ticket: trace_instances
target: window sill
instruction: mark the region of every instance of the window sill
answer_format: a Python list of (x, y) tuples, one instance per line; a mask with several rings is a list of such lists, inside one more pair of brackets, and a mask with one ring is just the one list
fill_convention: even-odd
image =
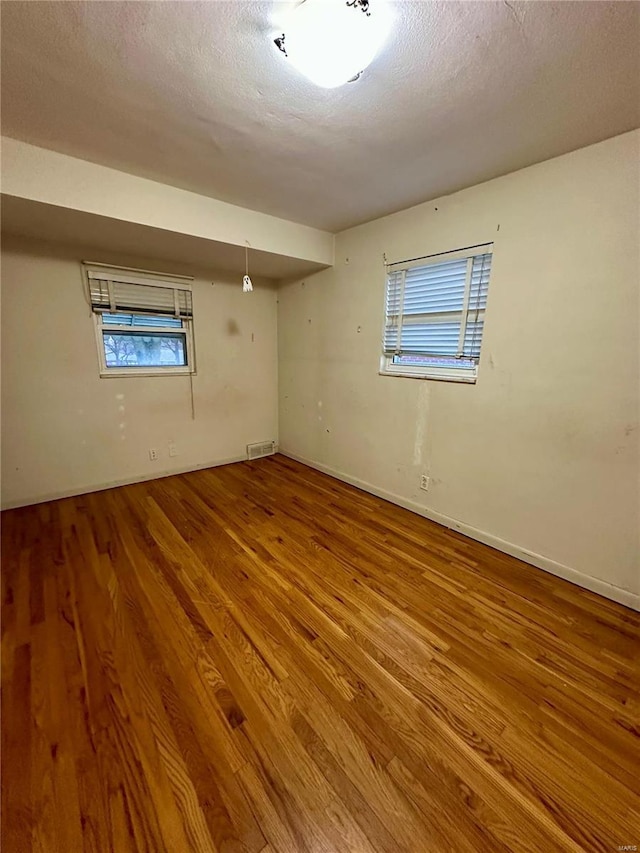
[(439, 381), (466, 384), (476, 384), (477, 380), (477, 376), (457, 376), (450, 373), (425, 373), (411, 372), (396, 370), (378, 370), (379, 376), (388, 376), (415, 379)]
[(116, 369), (100, 372), (100, 378), (146, 377), (188, 376), (195, 375), (196, 371), (188, 369), (170, 369), (166, 370), (158, 369), (151, 369), (147, 370), (131, 368), (133, 369)]

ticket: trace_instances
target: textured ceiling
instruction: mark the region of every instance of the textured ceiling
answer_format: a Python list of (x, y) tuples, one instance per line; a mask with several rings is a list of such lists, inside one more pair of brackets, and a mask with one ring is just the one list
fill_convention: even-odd
[(395, 27), (383, 51), (359, 81), (334, 90), (319, 89), (298, 76), (272, 44), (277, 3), (260, 2), (6, 2), (2, 3), (2, 131), (8, 136), (298, 222), (334, 231), (477, 183), (640, 126), (640, 2), (408, 2), (392, 3)]

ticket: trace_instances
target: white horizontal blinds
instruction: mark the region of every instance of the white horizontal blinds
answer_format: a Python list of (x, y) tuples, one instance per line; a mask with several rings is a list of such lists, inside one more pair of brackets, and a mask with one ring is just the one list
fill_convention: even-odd
[(395, 272), (391, 272), (388, 277), (386, 296), (386, 309), (383, 347), (386, 354), (393, 354), (398, 350), (402, 299), (405, 270)]
[(105, 312), (101, 312), (103, 326), (115, 326), (131, 328), (155, 328), (159, 326), (163, 328), (174, 328), (179, 330), (183, 328), (183, 322), (180, 318), (164, 316), (160, 317), (138, 314), (126, 314), (122, 313), (112, 314)]
[(406, 273), (405, 296), (402, 314), (401, 352), (407, 354), (457, 356), (462, 309), (464, 300), (467, 263), (465, 258), (436, 264), (408, 269)]
[(491, 253), (486, 253), (482, 255), (478, 255), (473, 258), (469, 302), (463, 352), (464, 356), (479, 360), (480, 351), (484, 326), (484, 320), (488, 291), (492, 257)]
[(87, 269), (91, 305), (95, 312), (118, 312), (166, 315), (188, 319), (192, 317), (192, 295), (190, 285), (184, 283), (140, 278), (110, 270), (99, 269), (95, 270)]
[(480, 255), (454, 258), (423, 265), (412, 265), (405, 269), (394, 268), (388, 275), (387, 294), (387, 316), (384, 345), (385, 354), (445, 357), (479, 358), (490, 269), (491, 253)]

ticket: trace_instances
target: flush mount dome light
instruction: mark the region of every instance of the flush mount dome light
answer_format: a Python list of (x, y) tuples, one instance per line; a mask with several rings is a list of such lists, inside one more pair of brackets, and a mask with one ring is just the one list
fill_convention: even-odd
[(384, 0), (304, 0), (291, 11), (283, 23), (283, 35), (275, 40), (276, 45), (296, 68), (316, 85), (326, 88), (334, 88), (356, 79), (372, 61), (382, 45), (389, 30), (390, 18), (389, 10)]

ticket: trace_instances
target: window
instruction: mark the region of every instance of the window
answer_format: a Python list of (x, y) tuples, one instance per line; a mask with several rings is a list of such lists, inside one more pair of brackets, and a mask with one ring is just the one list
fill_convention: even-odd
[(85, 265), (91, 305), (95, 320), (100, 372), (101, 376), (190, 374), (194, 372), (191, 284), (185, 279), (176, 280), (157, 274), (145, 274), (144, 278), (134, 271)]
[(385, 374), (475, 383), (481, 347), (492, 256), (492, 243), (481, 246), (414, 261), (391, 264), (388, 268), (381, 372)]

